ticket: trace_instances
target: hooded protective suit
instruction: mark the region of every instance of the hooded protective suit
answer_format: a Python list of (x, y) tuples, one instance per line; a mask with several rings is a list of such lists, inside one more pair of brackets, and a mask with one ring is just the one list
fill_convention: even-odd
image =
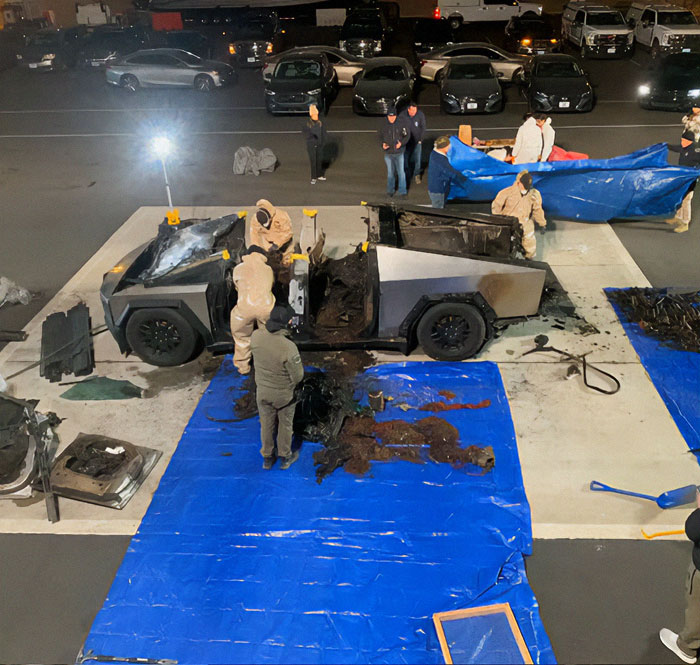
[(555, 138), (555, 133), (551, 125), (551, 119), (547, 118), (542, 128), (539, 127), (534, 117), (529, 117), (518, 130), (512, 153), (514, 164), (519, 164), (532, 163), (540, 161), (547, 161), (553, 147)]
[(288, 265), (291, 261), (291, 255), (293, 251), (292, 241), (293, 235), (291, 220), (287, 212), (273, 206), (268, 200), (262, 199), (256, 203), (258, 208), (266, 212), (269, 216), (268, 226), (263, 226), (254, 215), (250, 225), (250, 239), (251, 245), (256, 245), (268, 252), (273, 249), (273, 245), (283, 252), (283, 263)]
[(243, 255), (242, 262), (237, 265), (233, 272), (233, 281), (238, 294), (237, 303), (230, 314), (231, 328), (235, 346), (233, 363), (241, 374), (246, 374), (250, 372), (250, 361), (251, 357), (250, 340), (257, 321), (258, 327), (263, 327), (267, 321), (275, 302), (272, 290), (274, 279), (272, 268), (268, 265), (266, 256), (258, 252)]
[(546, 228), (546, 220), (542, 206), (542, 198), (540, 192), (532, 187), (527, 192), (523, 193), (520, 188), (519, 182), (527, 171), (523, 171), (517, 175), (514, 184), (500, 191), (492, 203), (492, 213), (497, 214), (513, 216), (519, 220), (523, 233), (522, 246), (526, 258), (530, 259), (534, 258), (536, 250), (536, 244), (534, 222), (542, 228)]

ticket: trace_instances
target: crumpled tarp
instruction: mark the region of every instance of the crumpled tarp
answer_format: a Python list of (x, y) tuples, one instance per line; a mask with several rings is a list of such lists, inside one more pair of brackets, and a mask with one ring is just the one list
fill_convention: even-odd
[(459, 430), (462, 445), (492, 445), (497, 465), (483, 476), (445, 464), (375, 463), (369, 476), (357, 477), (339, 470), (317, 485), (312, 455), (319, 445), (304, 443), (299, 461), (287, 471), (261, 469), (258, 418), (230, 423), (231, 397), (242, 382), (228, 357), (205, 393), (191, 419), (84, 645), (96, 652), (176, 659), (181, 663), (443, 663), (432, 619), (432, 613), (509, 601), (535, 664), (555, 662), (525, 571), (523, 555), (530, 553), (532, 542), (530, 512), (524, 491), (510, 409), (497, 366), (492, 363), (401, 363), (367, 369), (358, 382), (394, 397), (376, 419), (421, 419), (426, 413), (413, 409), (404, 413), (395, 403), (421, 404), (439, 399), (439, 391), (450, 390), (462, 404), (491, 400), (489, 408), (451, 411), (440, 414)]
[(277, 158), (271, 149), (267, 148), (260, 150), (256, 150), (247, 146), (243, 146), (238, 149), (234, 155), (233, 171), (234, 175), (248, 175), (252, 174), (257, 176), (262, 172), (273, 172), (277, 164)]
[[(665, 343), (647, 335), (639, 324), (630, 322), (617, 304), (610, 297), (609, 299), (642, 363), (679, 430), (689, 447), (700, 461), (700, 353), (675, 349)], [(608, 295), (618, 289), (605, 289)]]
[(606, 221), (611, 219), (644, 216), (669, 215), (675, 211), (690, 187), (700, 174), (699, 169), (668, 165), (668, 144), (660, 143), (623, 156), (599, 160), (592, 159), (513, 165), (495, 159), (480, 151), (465, 145), (456, 137), (451, 137), (450, 163), (470, 179), (466, 186), (452, 185), (449, 199), (461, 198), (476, 201), (492, 201), (500, 190), (513, 184), (515, 175), (526, 168), (533, 176), (533, 186), (541, 192), (544, 210), (548, 215), (585, 221)]
[(0, 307), (6, 304), (21, 304), (25, 305), (29, 303), (31, 299), (31, 295), (28, 290), (20, 286), (6, 277), (0, 276)]
[(237, 214), (233, 214), (213, 219), (199, 220), (185, 220), (178, 225), (169, 225), (165, 221), (159, 226), (158, 235), (153, 242), (156, 244), (151, 265), (141, 273), (140, 278), (144, 281), (157, 278), (166, 274), (177, 267), (183, 266), (210, 255), (218, 237), (222, 236), (228, 233), (239, 218)]

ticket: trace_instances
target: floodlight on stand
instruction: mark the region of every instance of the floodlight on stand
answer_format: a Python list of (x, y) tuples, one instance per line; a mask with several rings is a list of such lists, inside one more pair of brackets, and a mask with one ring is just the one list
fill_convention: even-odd
[(167, 215), (168, 223), (172, 225), (179, 224), (179, 218), (178, 211), (173, 209), (173, 205), (169, 181), (166, 166), (166, 159), (173, 151), (173, 144), (167, 136), (156, 136), (151, 143), (151, 149), (153, 153), (160, 161), (162, 166), (167, 196), (168, 200), (169, 210)]

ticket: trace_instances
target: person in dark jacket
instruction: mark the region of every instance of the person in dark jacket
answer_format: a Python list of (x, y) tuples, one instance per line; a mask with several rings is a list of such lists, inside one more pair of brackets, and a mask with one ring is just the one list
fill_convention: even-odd
[(404, 121), (409, 130), (410, 136), (406, 149), (405, 156), (405, 167), (407, 174), (407, 180), (415, 179), (416, 184), (421, 184), (422, 143), (426, 129), (426, 121), (424, 113), (420, 110), (415, 102), (410, 102), (407, 108), (400, 114), (399, 118)]
[(405, 147), (409, 139), (410, 134), (408, 128), (402, 120), (398, 119), (394, 108), (389, 108), (385, 121), (381, 127), (379, 132), (387, 170), (387, 195), (393, 196), (396, 186), (396, 181), (398, 177), (398, 196), (406, 196), (407, 192), (404, 158)]
[(302, 131), (306, 141), (307, 152), (309, 156), (311, 171), (311, 184), (316, 184), (317, 180), (322, 181), (326, 180), (323, 174), (322, 159), (324, 146), (326, 138), (326, 132), (324, 124), (319, 115), (318, 108), (313, 103), (309, 107), (309, 117)]
[(468, 179), (451, 165), (447, 156), (450, 149), (450, 140), (448, 136), (440, 136), (435, 141), (434, 148), (431, 153), (428, 168), (428, 191), (431, 202), (432, 208), (444, 208), (446, 198), (449, 193), (450, 187), (453, 181), (463, 184), (467, 182)]
[(685, 621), (683, 629), (677, 634), (667, 628), (662, 628), (659, 633), (660, 641), (683, 661), (692, 665), (697, 662), (697, 652), (700, 647), (700, 494), (696, 494), (698, 507), (686, 518), (685, 529), (686, 535), (693, 543), (692, 556), (686, 579), (686, 600)]
[[(680, 145), (669, 145), (669, 150), (680, 153), (678, 162), (680, 166), (686, 166), (700, 169), (700, 135), (694, 131), (689, 127), (686, 128), (682, 135)], [(674, 217), (667, 220), (667, 223), (675, 225), (674, 232), (679, 233), (688, 231), (690, 220), (691, 222), (691, 206), (696, 182), (691, 187), (683, 199), (681, 204)]]
[(255, 367), (256, 398), (260, 420), (263, 463), (263, 469), (271, 469), (279, 455), (281, 461), (280, 468), (287, 469), (299, 458), (299, 452), (292, 449), (293, 422), (296, 404), (295, 389), (304, 377), (303, 365), (296, 345), (289, 337), (288, 326), (294, 314), (289, 306), (274, 306), (264, 328), (259, 328), (252, 333), (250, 345)]

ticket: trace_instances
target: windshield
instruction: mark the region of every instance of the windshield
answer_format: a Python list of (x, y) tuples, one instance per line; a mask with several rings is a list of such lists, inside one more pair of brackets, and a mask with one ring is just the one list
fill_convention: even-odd
[(271, 21), (264, 19), (247, 20), (246, 23), (238, 26), (233, 27), (230, 31), (232, 38), (241, 40), (248, 39), (270, 40), (274, 34), (274, 27)]
[(400, 65), (387, 65), (383, 66), (378, 66), (365, 71), (364, 79), (368, 81), (401, 81), (406, 79), (405, 73)]
[(415, 41), (420, 42), (435, 42), (444, 43), (452, 41), (452, 34), (451, 29), (447, 21), (443, 20), (429, 19), (424, 22), (420, 22), (416, 25), (415, 34)]
[(297, 60), (279, 63), (274, 73), (274, 78), (286, 80), (293, 79), (313, 80), (320, 78), (321, 72), (320, 62), (308, 60)]
[(480, 63), (478, 64), (451, 64), (448, 69), (447, 78), (451, 80), (482, 79), (488, 79), (493, 78), (493, 76), (490, 65), (485, 63)]
[(626, 25), (623, 17), (620, 12), (598, 12), (594, 13), (589, 13), (586, 22), (588, 26), (607, 26)]
[(363, 38), (368, 39), (381, 39), (382, 35), (382, 31), (381, 24), (375, 21), (359, 21), (357, 22), (347, 23), (343, 26), (341, 38), (344, 39)]
[(689, 58), (675, 58), (669, 56), (663, 66), (661, 78), (665, 86), (672, 89), (700, 88), (700, 57), (696, 56)]
[(692, 13), (688, 11), (670, 11), (666, 12), (658, 12), (658, 23), (663, 26), (676, 25), (696, 25), (697, 21)]
[(583, 72), (575, 62), (566, 61), (568, 62), (541, 62), (536, 65), (535, 75), (539, 77), (550, 78), (570, 78), (583, 76)]
[(550, 28), (545, 22), (532, 20), (534, 21), (521, 21), (515, 24), (513, 28), (513, 33), (522, 36), (549, 37), (552, 32)]
[(38, 33), (31, 37), (29, 43), (30, 45), (45, 46), (56, 46), (61, 44), (61, 39), (57, 33)]
[(188, 52), (183, 51), (179, 51), (176, 55), (177, 58), (182, 61), (191, 66), (195, 66), (202, 63), (202, 59), (195, 55)]

